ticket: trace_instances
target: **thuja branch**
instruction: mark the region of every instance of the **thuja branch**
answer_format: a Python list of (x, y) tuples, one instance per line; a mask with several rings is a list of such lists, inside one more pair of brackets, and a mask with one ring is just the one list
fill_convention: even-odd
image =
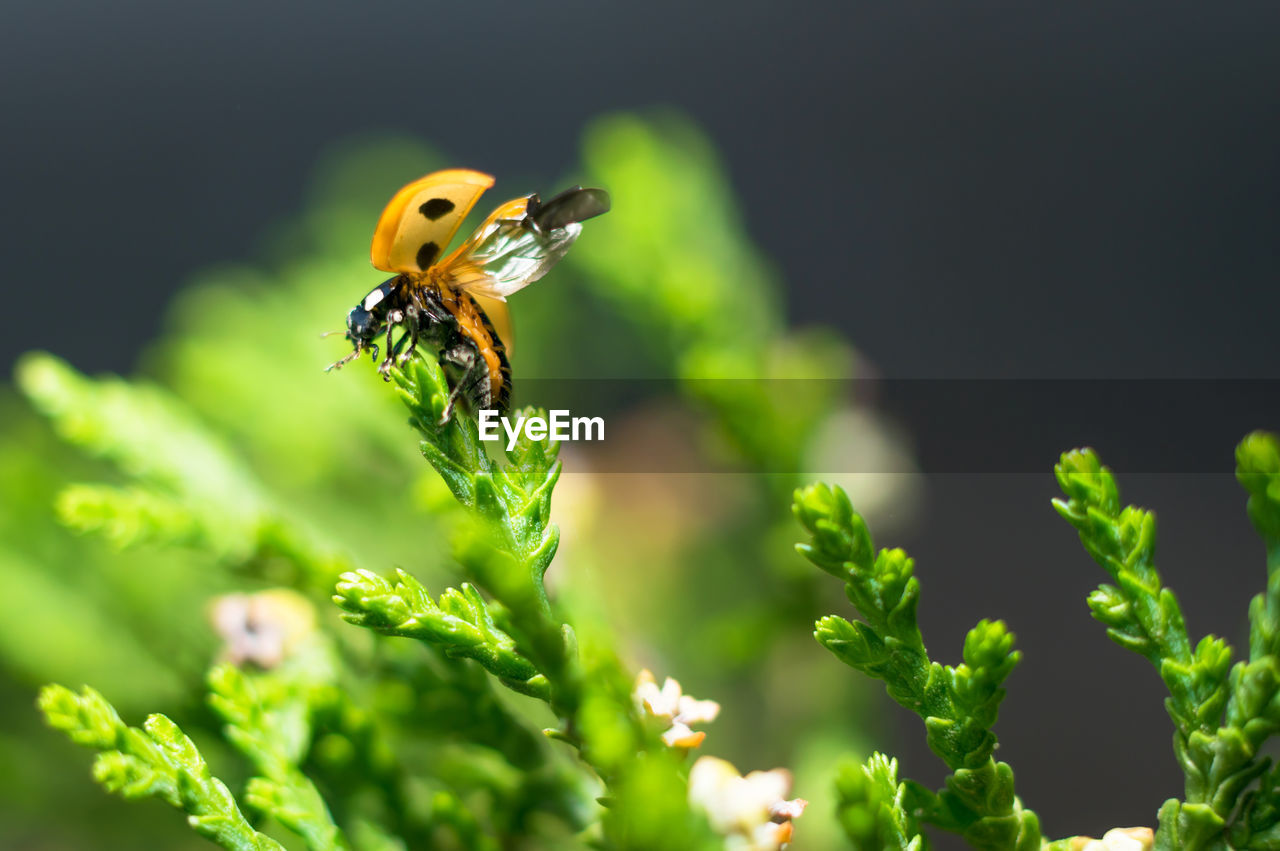
[(285, 827), (302, 837), (309, 851), (348, 851), (351, 846), (334, 821), (316, 786), (299, 768), (312, 738), (311, 719), (314, 701), (322, 686), (305, 672), (249, 674), (231, 665), (218, 665), (209, 674), (210, 702), (215, 712), (225, 721), (224, 731), (228, 740), (250, 760), (257, 774), (249, 783), (246, 799), (255, 809), (272, 814)]
[[(555, 618), (542, 581), (558, 546), (559, 531), (550, 521), (551, 494), (560, 472), (556, 443), (522, 439), (506, 453), (507, 465), (492, 460), (480, 440), (475, 422), (460, 410), (441, 425), (449, 389), (439, 365), (415, 357), (403, 370), (392, 370), (396, 391), (410, 412), (410, 423), (422, 434), (421, 450), (467, 512), (471, 523), (456, 543), (456, 555), (473, 584), (446, 591), (436, 603), (415, 579), (402, 572), (395, 583), (366, 572), (344, 574), (335, 599), (346, 611), (346, 619), (387, 633), (411, 636), (438, 646), (448, 654), (474, 659), (514, 690), (546, 700), (560, 716), (571, 724), (581, 697), (571, 629)], [(488, 603), (476, 589), (483, 590), (492, 600)]]
[(885, 851), (922, 851), (926, 846), (924, 837), (920, 834), (914, 813), (910, 808), (913, 802), (911, 787), (906, 782), (898, 782), (898, 760), (876, 753), (865, 764), (847, 763), (841, 766), (837, 776), (836, 787), (838, 800), (837, 815), (846, 833), (857, 848), (879, 848)]
[(301, 523), (288, 505), (273, 497), (247, 464), (178, 397), (157, 385), (111, 377), (90, 379), (63, 361), (46, 354), (31, 353), (23, 357), (17, 369), (17, 382), (36, 408), (46, 414), (64, 439), (116, 465), (129, 481), (128, 487), (101, 484), (68, 486), (57, 498), (58, 519), (73, 530), (98, 533), (119, 548), (144, 544), (186, 547), (209, 554), (228, 566), (258, 570), (267, 562), (290, 566), (289, 582), (303, 589), (327, 588), (349, 563)]
[(43, 688), (38, 703), (50, 725), (65, 732), (74, 742), (100, 751), (94, 766), (94, 778), (108, 790), (129, 799), (156, 797), (187, 813), (192, 829), (229, 851), (283, 851), (283, 846), (252, 828), (241, 812), (225, 784), (213, 777), (198, 750), (177, 725), (163, 715), (149, 715), (142, 729), (126, 726), (113, 708), (101, 695), (87, 687), (79, 694), (57, 685)]
[(1280, 501), (1280, 449), (1275, 435), (1255, 432), (1237, 447), (1237, 476), (1249, 495), (1248, 512), (1267, 549), (1267, 590), (1253, 599), (1249, 614), (1251, 623), (1249, 659), (1232, 665), (1232, 649), (1224, 641), (1209, 634), (1192, 647), (1175, 594), (1163, 585), (1155, 564), (1156, 524), (1153, 513), (1133, 506), (1121, 507), (1119, 489), (1112, 474), (1088, 448), (1065, 453), (1054, 470), (1065, 498), (1053, 501), (1056, 509), (1078, 532), (1084, 548), (1115, 582), (1102, 585), (1089, 597), (1090, 608), (1114, 641), (1144, 656), (1156, 667), (1170, 694), (1165, 705), (1175, 727), (1175, 751), (1185, 775), (1184, 801), (1170, 799), (1161, 807), (1157, 847), (1166, 848), (1218, 847), (1228, 836), (1233, 847), (1273, 847), (1280, 834), (1280, 802), (1269, 760), (1258, 753), (1280, 726)]
[(437, 604), (417, 580), (403, 570), (398, 571), (395, 583), (367, 570), (361, 570), (338, 582), (335, 598), (347, 612), (345, 618), (350, 622), (389, 635), (414, 638), (440, 648), (451, 657), (473, 659), (512, 690), (547, 701), (551, 698), (547, 680), (517, 649), (515, 641), (498, 627), (493, 613), (476, 588), (465, 582), (459, 589), (445, 589)]
[(412, 637), (441, 649), (448, 656), (472, 659), (510, 689), (547, 701), (563, 726), (547, 734), (571, 745), (605, 785), (607, 806), (601, 816), (605, 847), (630, 850), (660, 847), (709, 848), (722, 846), (702, 813), (690, 810), (683, 755), (664, 745), (659, 727), (645, 723), (632, 692), (633, 685), (607, 637), (587, 623), (580, 649), (577, 633), (557, 618), (542, 582), (560, 538), (550, 519), (551, 493), (561, 471), (554, 442), (523, 439), (506, 451), (506, 464), (491, 458), (480, 441), (475, 421), (459, 410), (446, 424), (440, 422), (450, 388), (437, 363), (414, 359), (401, 371), (391, 371), (397, 392), (410, 411), (410, 422), (422, 436), (421, 450), (465, 509), (468, 521), (454, 549), (468, 582), (433, 599), (418, 582), (402, 570), (394, 581), (363, 571), (344, 574), (335, 597), (347, 620), (389, 634)]
[[(799, 552), (824, 571), (845, 582), (846, 594), (864, 620), (852, 621), (833, 615), (817, 621), (815, 638), (843, 662), (868, 675), (885, 681), (889, 696), (924, 719), (929, 747), (952, 769), (944, 789), (935, 794), (911, 784), (911, 804), (923, 820), (960, 834), (976, 848), (1038, 850), (1042, 842), (1038, 818), (1016, 798), (1012, 768), (993, 757), (997, 737), (991, 730), (1005, 692), (1001, 684), (1021, 658), (1003, 622), (980, 621), (966, 636), (962, 665), (951, 667), (930, 660), (915, 616), (920, 587), (914, 575), (914, 562), (900, 549), (875, 550), (869, 530), (841, 488), (817, 484), (796, 492), (793, 511), (812, 539), (796, 546)], [(899, 830), (907, 844), (911, 836)]]

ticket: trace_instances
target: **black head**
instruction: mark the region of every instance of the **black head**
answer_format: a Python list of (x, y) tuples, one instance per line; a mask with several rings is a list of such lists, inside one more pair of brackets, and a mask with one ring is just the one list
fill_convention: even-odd
[(377, 359), (378, 347), (373, 341), (385, 328), (386, 319), (392, 303), (391, 297), (399, 278), (392, 278), (372, 290), (354, 307), (349, 311), (346, 321), (346, 339), (353, 344), (353, 352), (328, 367), (330, 370), (341, 366), (358, 356), (366, 349), (371, 349), (375, 360)]
[(373, 312), (364, 308), (363, 303), (357, 305), (349, 312), (346, 320), (347, 330), (346, 337), (356, 348), (357, 352), (370, 345), (373, 340), (381, 331), (382, 322)]

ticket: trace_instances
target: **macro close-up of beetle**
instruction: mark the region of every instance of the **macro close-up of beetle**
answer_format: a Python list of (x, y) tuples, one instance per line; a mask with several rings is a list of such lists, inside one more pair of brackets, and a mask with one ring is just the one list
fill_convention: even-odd
[(13, 3), (0, 30), (8, 277), (17, 300), (0, 341), (0, 635), (0, 850), (343, 851), (1280, 851), (1280, 291), (1278, 3), (400, 3), (73, 3)]
[(369, 350), (378, 361), (378, 338), (385, 334), (385, 355), (377, 367), (383, 375), (410, 356), (421, 342), (436, 349), (441, 364), (452, 370), (452, 388), (442, 419), (447, 422), (460, 395), (476, 409), (507, 410), (512, 385), (508, 357), (510, 325), (505, 298), (542, 277), (562, 258), (582, 231), (581, 222), (609, 211), (610, 197), (604, 190), (574, 186), (543, 203), (536, 193), (502, 203), (456, 250), (440, 258), (464, 219), (486, 189), (493, 185), (493, 177), (474, 170), (452, 169), (435, 172), (403, 187), (387, 205), (377, 225), (371, 251), (373, 267), (396, 275), (371, 290), (348, 314), (346, 336), (353, 346), (352, 352), (328, 368), (338, 368)]

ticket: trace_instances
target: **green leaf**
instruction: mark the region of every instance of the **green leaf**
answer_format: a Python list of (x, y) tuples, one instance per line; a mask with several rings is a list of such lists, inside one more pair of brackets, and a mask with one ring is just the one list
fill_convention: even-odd
[(550, 694), (547, 680), (518, 648), (514, 639), (498, 627), (487, 605), (474, 586), (464, 583), (460, 590), (446, 589), (436, 604), (421, 584), (405, 571), (400, 570), (394, 583), (370, 571), (362, 571), (344, 574), (339, 582), (333, 599), (344, 611), (344, 619), (351, 623), (373, 629), (384, 634), (413, 638), (438, 647), (450, 656), (473, 659), (513, 690), (548, 701)]
[(1078, 530), (1084, 548), (1111, 576), (1116, 585), (1103, 585), (1088, 599), (1092, 612), (1118, 643), (1144, 655), (1156, 666), (1170, 693), (1166, 708), (1175, 725), (1174, 752), (1185, 775), (1185, 801), (1169, 800), (1161, 809), (1157, 848), (1221, 847), (1225, 833), (1243, 845), (1262, 844), (1273, 825), (1269, 815), (1253, 824), (1250, 820), (1255, 813), (1271, 812), (1251, 784), (1267, 776), (1269, 762), (1258, 755), (1264, 742), (1280, 728), (1280, 587), (1275, 568), (1280, 562), (1280, 450), (1275, 436), (1260, 432), (1247, 436), (1237, 448), (1237, 478), (1249, 494), (1248, 513), (1267, 546), (1267, 591), (1251, 602), (1250, 660), (1231, 666), (1232, 650), (1222, 639), (1207, 635), (1192, 648), (1174, 592), (1163, 586), (1154, 564), (1155, 522), (1152, 514), (1133, 507), (1122, 508), (1114, 478), (1090, 449), (1065, 453), (1055, 470), (1066, 499), (1054, 501), (1059, 513)]
[(1275, 435), (1259, 431), (1248, 435), (1236, 448), (1237, 479), (1249, 494), (1248, 505), (1248, 514), (1255, 527), (1271, 549), (1276, 541), (1280, 541), (1280, 442)]
[(891, 851), (920, 851), (926, 846), (914, 814), (915, 802), (907, 784), (898, 782), (898, 761), (876, 752), (864, 765), (846, 761), (839, 767), (836, 778), (837, 800), (837, 815), (846, 834), (855, 847)]
[[(1013, 648), (1013, 636), (1002, 622), (983, 620), (968, 633), (964, 646), (964, 665), (943, 666), (929, 658), (915, 617), (920, 588), (912, 561), (901, 549), (882, 550), (873, 557), (870, 532), (841, 489), (818, 484), (796, 491), (792, 511), (812, 538), (796, 548), (823, 571), (844, 580), (846, 595), (864, 620), (850, 621), (832, 614), (816, 622), (815, 638), (838, 658), (859, 671), (885, 681), (889, 696), (924, 720), (928, 744), (952, 771), (939, 795), (915, 794), (914, 799), (927, 803), (920, 819), (959, 833), (975, 847), (994, 849), (1037, 849), (1042, 841), (1037, 817), (1015, 797), (1012, 769), (992, 759), (997, 742), (992, 730), (1004, 692), (1000, 686), (1021, 658)], [(923, 841), (913, 826), (895, 815), (888, 826), (867, 815), (867, 809), (880, 813), (886, 796), (896, 797), (901, 807), (902, 790), (889, 792), (886, 764), (879, 764), (878, 782), (845, 770), (841, 783), (850, 803), (840, 816), (854, 843), (866, 842), (872, 834), (890, 847), (920, 846)]]
[(196, 747), (171, 720), (161, 715), (150, 715), (142, 729), (125, 726), (113, 708), (101, 695), (86, 686), (79, 695), (61, 686), (51, 685), (41, 691), (38, 704), (50, 725), (67, 733), (74, 742), (100, 751), (94, 770), (95, 779), (108, 790), (128, 798), (157, 797), (188, 814), (189, 825), (198, 833), (230, 851), (282, 851), (282, 847), (271, 838), (254, 830), (243, 816), (225, 785), (212, 775)]

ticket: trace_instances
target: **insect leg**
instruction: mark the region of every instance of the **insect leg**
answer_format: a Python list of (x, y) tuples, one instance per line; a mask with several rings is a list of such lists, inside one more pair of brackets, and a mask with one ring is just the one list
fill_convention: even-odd
[(451, 417), (458, 396), (465, 393), (470, 400), (478, 376), (483, 376), (486, 368), (482, 359), (478, 357), (474, 347), (464, 344), (458, 344), (442, 352), (440, 359), (442, 363), (452, 364), (462, 369), (462, 374), (451, 389), (440, 423), (442, 425), (448, 422)]
[(386, 345), (387, 357), (378, 365), (378, 372), (383, 375), (384, 380), (390, 380), (389, 371), (395, 360), (396, 349), (393, 343), (393, 333), (397, 325), (404, 321), (404, 312), (396, 310), (388, 313), (386, 321), (387, 326), (386, 339)]
[[(409, 309), (406, 313), (405, 324), (407, 329), (398, 342), (394, 353), (396, 365), (406, 363), (413, 354), (417, 346), (420, 332), (417, 311)], [(401, 350), (408, 342), (407, 350), (401, 355)]]

